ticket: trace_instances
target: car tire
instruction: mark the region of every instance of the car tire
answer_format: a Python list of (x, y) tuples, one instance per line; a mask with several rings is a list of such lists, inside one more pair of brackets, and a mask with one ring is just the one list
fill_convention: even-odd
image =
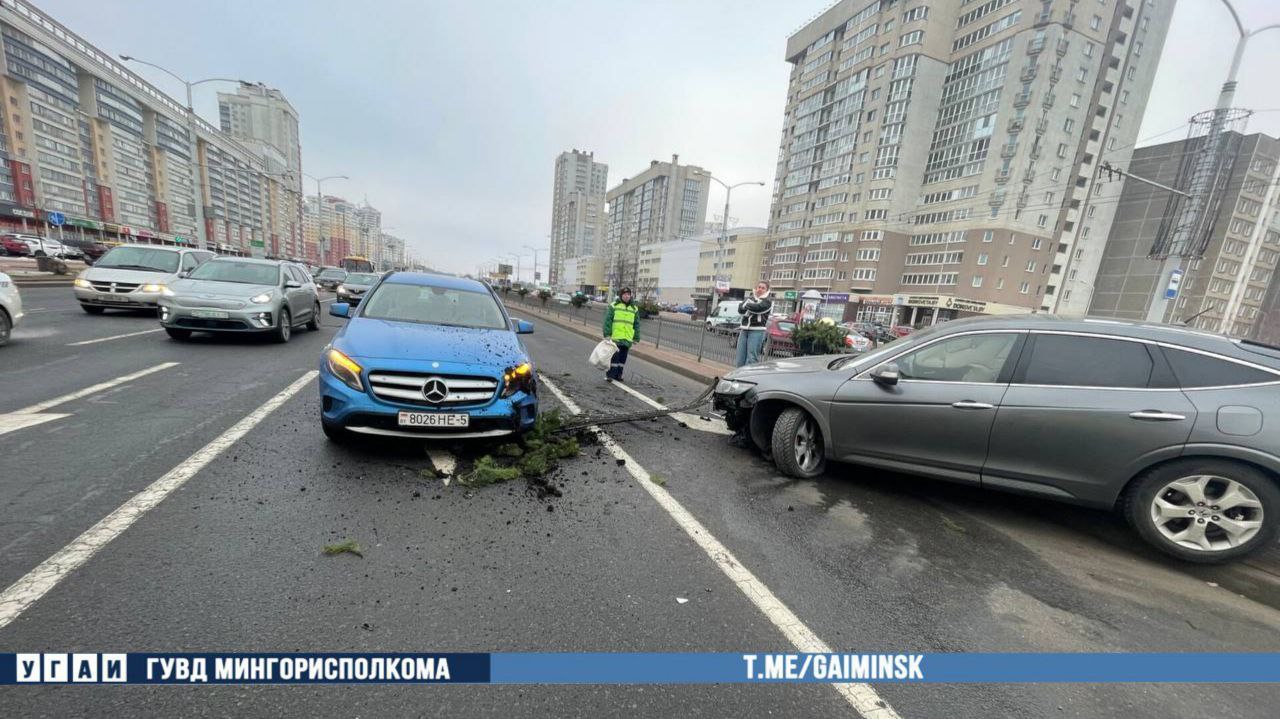
[(85, 304), (81, 304), (81, 308), (87, 313), (93, 315), (100, 315), (104, 313), (105, 309), (104, 307)]
[(0, 346), (4, 346), (8, 344), (11, 336), (12, 326), (12, 322), (7, 312), (2, 308), (0, 308)]
[(322, 421), (321, 424), (322, 430), (328, 439), (338, 444), (347, 444), (351, 442), (352, 438), (352, 433), (341, 426)]
[(272, 334), (274, 340), (278, 343), (287, 343), (291, 337), (292, 331), (292, 317), (287, 308), (282, 308), (278, 324)]
[(318, 331), (320, 328), (321, 306), (318, 301), (313, 304), (313, 314), (305, 327), (310, 331)]
[(798, 407), (790, 407), (779, 415), (774, 425), (771, 444), (772, 454), (776, 466), (783, 474), (791, 477), (808, 479), (821, 475), (826, 465), (825, 446), (819, 425), (809, 413)]
[[(1226, 562), (1248, 554), (1273, 542), (1280, 522), (1280, 487), (1272, 477), (1249, 465), (1217, 458), (1188, 458), (1174, 461), (1149, 470), (1133, 480), (1121, 499), (1121, 513), (1141, 537), (1160, 551), (1188, 562), (1210, 564)], [(1215, 504), (1225, 498), (1233, 504)], [(1186, 518), (1181, 516), (1185, 506)]]
[(192, 334), (191, 330), (179, 328), (164, 328), (169, 337), (178, 341), (184, 341), (189, 340)]

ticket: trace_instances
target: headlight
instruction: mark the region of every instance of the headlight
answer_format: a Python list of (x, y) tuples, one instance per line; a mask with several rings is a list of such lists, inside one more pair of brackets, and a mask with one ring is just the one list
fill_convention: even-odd
[(360, 377), (362, 369), (360, 365), (341, 352), (335, 349), (330, 349), (326, 354), (327, 365), (332, 374), (345, 384), (357, 391), (363, 391), (363, 385)]
[(715, 390), (715, 394), (732, 395), (740, 395), (745, 393), (757, 385), (755, 383), (734, 379), (726, 379), (719, 380)]
[(532, 390), (534, 384), (532, 366), (527, 362), (504, 370), (504, 387), (501, 397), (508, 397), (521, 390), (528, 392)]
[(336, 287), (336, 291), (340, 293), (344, 293), (348, 291), (349, 290), (345, 287), (346, 286), (341, 284)]
[(257, 304), (265, 304), (271, 301), (273, 293), (269, 291), (260, 294), (251, 298), (250, 297), (250, 302)]
[(91, 283), (84, 279), (80, 278), (76, 278), (73, 283), (75, 287), (84, 288), (91, 288)]

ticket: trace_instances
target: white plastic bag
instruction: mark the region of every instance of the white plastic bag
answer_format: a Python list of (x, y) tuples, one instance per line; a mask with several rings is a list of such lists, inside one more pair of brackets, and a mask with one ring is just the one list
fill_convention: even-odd
[(605, 370), (609, 368), (612, 357), (618, 350), (617, 345), (610, 339), (604, 339), (598, 343), (592, 351), (589, 357), (589, 363), (600, 369)]

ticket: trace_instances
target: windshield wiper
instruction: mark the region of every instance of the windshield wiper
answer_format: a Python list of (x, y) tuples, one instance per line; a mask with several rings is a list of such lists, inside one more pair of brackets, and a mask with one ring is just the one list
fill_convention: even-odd
[(154, 272), (170, 272), (171, 270), (160, 268), (131, 264), (114, 264), (110, 265), (99, 265), (100, 268), (110, 268), (127, 269)]

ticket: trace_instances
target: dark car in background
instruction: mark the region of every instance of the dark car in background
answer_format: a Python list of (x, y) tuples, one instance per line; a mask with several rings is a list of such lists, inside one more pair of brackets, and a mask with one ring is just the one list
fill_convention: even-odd
[(347, 275), (347, 271), (336, 267), (325, 267), (313, 276), (316, 285), (321, 288), (333, 291), (344, 281)]
[(76, 249), (81, 253), (86, 264), (92, 265), (108, 251), (111, 249), (110, 246), (96, 240), (84, 239), (66, 239), (62, 241), (65, 246)]
[(1273, 542), (1280, 519), (1280, 409), (1280, 348), (1165, 325), (1033, 315), (958, 320), (920, 331), (869, 354), (786, 359), (735, 369), (718, 384), (714, 398), (732, 428), (745, 429), (758, 447), (771, 454), (779, 470), (793, 477), (815, 477), (834, 460), (1119, 511), (1144, 539), (1162, 551), (1188, 561), (1210, 563), (1241, 557)]

